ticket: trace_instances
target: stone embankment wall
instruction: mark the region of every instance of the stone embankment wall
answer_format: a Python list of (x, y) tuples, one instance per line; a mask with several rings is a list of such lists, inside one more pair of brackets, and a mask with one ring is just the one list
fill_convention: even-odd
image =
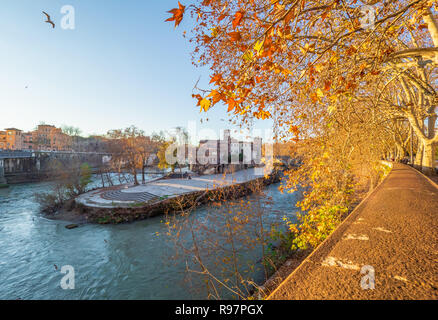
[(165, 200), (148, 203), (139, 204), (130, 208), (98, 208), (85, 206), (76, 202), (73, 210), (82, 215), (91, 223), (108, 224), (116, 224), (136, 221), (137, 220), (142, 220), (156, 216), (165, 214), (177, 213), (194, 207), (212, 202), (216, 202), (220, 200), (230, 200), (239, 198), (253, 193), (257, 185), (264, 187), (271, 184), (279, 182), (281, 178), (281, 171), (277, 171), (266, 178), (265, 177), (243, 183), (236, 184), (212, 190), (198, 191), (185, 194)]

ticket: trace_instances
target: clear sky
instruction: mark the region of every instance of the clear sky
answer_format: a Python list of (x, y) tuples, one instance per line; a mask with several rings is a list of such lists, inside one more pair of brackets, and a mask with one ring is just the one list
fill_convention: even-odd
[[(171, 15), (165, 12), (177, 6), (177, 0), (1, 0), (0, 10), (0, 128), (15, 127), (24, 130), (31, 130), (40, 122), (60, 126), (64, 124), (82, 128), (84, 134), (102, 134), (112, 129), (135, 125), (149, 133), (179, 126), (187, 127), (188, 121), (197, 121), (198, 129), (211, 128), (219, 133), (219, 129), (234, 128), (220, 119), (228, 119), (225, 108), (218, 105), (206, 115), (200, 113), (195, 101), (191, 96), (193, 87), (199, 78), (204, 86), (209, 80), (209, 70), (195, 68), (191, 63), (190, 53), (191, 49), (187, 39), (182, 38), (182, 31), (189, 27), (191, 22), (188, 15), (179, 28), (175, 30), (173, 23), (163, 21)], [(75, 10), (75, 30), (63, 30), (60, 23), (63, 15), (60, 11), (64, 5), (72, 5)], [(55, 30), (46, 23), (42, 11), (49, 13), (56, 24)], [(256, 127), (264, 130), (272, 125), (268, 122), (259, 122)], [(210, 121), (206, 124), (200, 125), (200, 119), (208, 117)]]

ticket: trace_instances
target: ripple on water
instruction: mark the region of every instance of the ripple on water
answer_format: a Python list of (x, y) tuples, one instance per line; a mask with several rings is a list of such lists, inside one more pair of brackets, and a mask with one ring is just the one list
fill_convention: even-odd
[[(66, 222), (49, 220), (40, 215), (33, 194), (47, 190), (51, 183), (32, 184), (12, 186), (8, 189), (0, 190), (0, 276), (0, 299), (154, 299), (205, 298), (204, 294), (190, 292), (184, 281), (185, 267), (183, 263), (173, 263), (169, 258), (172, 251), (170, 244), (161, 237), (157, 237), (157, 233), (164, 234), (166, 230), (161, 217), (154, 218), (136, 223), (114, 226), (85, 225), (69, 231), (65, 227)], [(274, 197), (274, 205), (267, 209), (269, 213), (268, 217), (273, 219), (286, 214), (293, 215), (295, 200), (294, 195), (281, 195), (274, 185), (267, 189), (267, 195)], [(75, 269), (76, 290), (61, 290), (60, 283), (63, 276), (59, 269), (65, 265), (72, 265)], [(205, 219), (205, 208), (200, 208), (193, 214), (194, 218)]]

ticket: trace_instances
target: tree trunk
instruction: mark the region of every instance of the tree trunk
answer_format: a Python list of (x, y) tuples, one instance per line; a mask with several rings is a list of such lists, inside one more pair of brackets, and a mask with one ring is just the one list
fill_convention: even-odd
[(436, 174), (435, 167), (435, 149), (433, 144), (424, 144), (423, 160), (422, 167), (422, 171), (427, 175), (434, 175)]
[(423, 143), (420, 141), (419, 140), (418, 147), (415, 159), (414, 166), (416, 169), (420, 169), (422, 168), (423, 158), (423, 148), (424, 150)]
[(398, 143), (396, 143), (396, 161), (399, 162), (404, 158), (405, 154), (404, 148)]
[(414, 136), (412, 126), (410, 129), (410, 137), (411, 135), (410, 142), (410, 165), (414, 165)]
[(143, 163), (142, 170), (142, 184), (145, 184), (145, 166)]
[[(423, 167), (423, 172), (428, 175), (432, 175), (436, 174), (435, 168), (436, 164), (435, 161), (436, 157), (434, 144), (428, 141), (427, 143), (424, 143)], [(428, 111), (430, 115), (427, 120), (427, 132), (429, 140), (433, 140), (435, 137), (435, 126), (437, 118), (435, 111), (435, 107), (433, 104)]]
[(133, 169), (134, 183), (136, 186), (139, 185), (137, 177), (137, 172), (135, 168)]

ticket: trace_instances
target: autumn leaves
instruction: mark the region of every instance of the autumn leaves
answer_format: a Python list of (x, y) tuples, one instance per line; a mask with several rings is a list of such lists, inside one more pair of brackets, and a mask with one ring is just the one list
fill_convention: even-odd
[(185, 6), (183, 6), (178, 0), (178, 8), (175, 8), (169, 11), (168, 12), (174, 15), (166, 20), (167, 22), (174, 21), (175, 21), (175, 27), (176, 27), (180, 24), (183, 19), (183, 18), (185, 11)]
[[(241, 52), (239, 59), (244, 64), (249, 64), (253, 62), (255, 57), (263, 53), (264, 40), (257, 40), (252, 47), (246, 47), (243, 43), (242, 34), (240, 28), (246, 17), (246, 11), (242, 9), (237, 11), (230, 15), (225, 5), (221, 10), (217, 11), (215, 15), (215, 19), (217, 23), (213, 23), (208, 32), (200, 32), (195, 41), (200, 45), (207, 47), (213, 52), (221, 54), (228, 50), (237, 50)], [(261, 77), (254, 76), (239, 80), (240, 74), (243, 65), (236, 70), (232, 70), (230, 75), (228, 72), (214, 72), (211, 78), (210, 85), (214, 85), (215, 88), (201, 94), (194, 94), (193, 97), (198, 101), (197, 106), (200, 107), (201, 112), (205, 112), (215, 105), (221, 102), (227, 107), (227, 111), (236, 114), (245, 114), (250, 109), (248, 104), (243, 103), (251, 92), (256, 83), (262, 81)], [(213, 6), (216, 10), (218, 4), (213, 1), (203, 1), (200, 7), (192, 6), (193, 12), (197, 14), (197, 21), (199, 24), (199, 28), (206, 28), (207, 22), (208, 14), (204, 12), (202, 7)], [(186, 8), (179, 2), (178, 7), (169, 11), (173, 16), (165, 21), (175, 21), (175, 26), (179, 25), (183, 17)], [(272, 115), (267, 111), (261, 109), (251, 115), (264, 119), (268, 118)], [(227, 28), (220, 24), (226, 22)], [(264, 104), (263, 98), (260, 104)]]

